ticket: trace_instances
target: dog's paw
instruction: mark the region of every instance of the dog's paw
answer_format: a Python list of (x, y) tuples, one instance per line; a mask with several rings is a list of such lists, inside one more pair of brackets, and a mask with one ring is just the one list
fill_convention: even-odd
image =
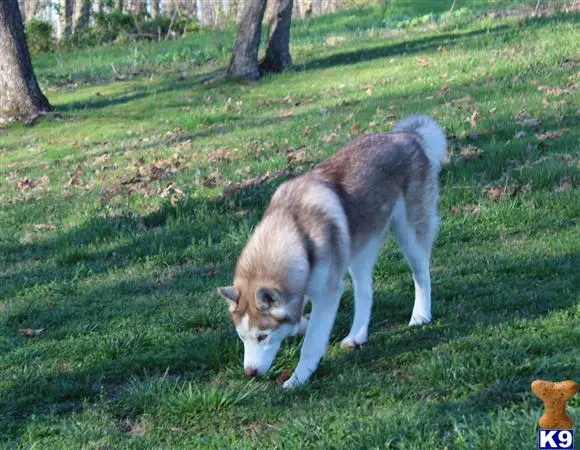
[(431, 318), (429, 317), (427, 318), (417, 314), (418, 315), (413, 315), (411, 319), (410, 318), (409, 326), (415, 326), (429, 323), (431, 322)]
[(290, 389), (295, 388), (302, 385), (306, 383), (307, 380), (301, 380), (297, 377), (295, 373), (292, 376), (282, 384), (282, 388), (285, 389)]
[(368, 332), (359, 332), (358, 334), (353, 336), (349, 334), (341, 341), (340, 346), (343, 349), (356, 349), (363, 345), (367, 340), (368, 336)]

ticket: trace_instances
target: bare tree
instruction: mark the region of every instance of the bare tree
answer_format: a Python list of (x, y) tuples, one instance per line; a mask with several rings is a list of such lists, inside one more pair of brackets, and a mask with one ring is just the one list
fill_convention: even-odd
[(51, 110), (50, 104), (39, 88), (36, 78), (34, 74), (27, 44), (25, 38), (23, 23), (18, 4), (18, 0), (0, 0), (0, 122), (21, 121), (29, 121)]
[(159, 16), (160, 12), (160, 0), (151, 0), (151, 15), (152, 17), (156, 17)]
[(89, 24), (91, 12), (91, 0), (75, 0), (74, 8), (73, 23), (72, 22), (73, 31), (76, 32), (85, 27)]
[(57, 36), (59, 40), (71, 33), (73, 28), (73, 0), (59, 0), (59, 24)]
[(280, 72), (288, 68), (292, 65), (292, 61), (289, 47), (291, 22), (293, 7), (293, 0), (275, 0), (274, 13), (269, 27), (268, 36), (268, 44), (265, 57), (260, 66), (264, 71)]
[(246, 0), (244, 8), (238, 28), (234, 48), (233, 55), (228, 70), (228, 75), (241, 76), (250, 79), (258, 79), (260, 76), (260, 72), (258, 60), (258, 53), (261, 36), (261, 28), (266, 6), (266, 0)]
[(19, 3), (21, 13), (23, 21), (28, 21), (33, 19), (39, 10), (40, 6), (40, 0), (20, 0)]

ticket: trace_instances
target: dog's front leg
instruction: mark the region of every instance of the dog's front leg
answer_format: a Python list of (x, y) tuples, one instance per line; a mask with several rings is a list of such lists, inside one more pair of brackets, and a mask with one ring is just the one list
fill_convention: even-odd
[(283, 384), (283, 388), (291, 388), (306, 383), (312, 374), (316, 369), (321, 359), (325, 354), (333, 324), (335, 319), (342, 291), (341, 287), (330, 291), (324, 296), (317, 297), (312, 305), (312, 311), (306, 335), (301, 350), (301, 354), (299, 362), (292, 376)]

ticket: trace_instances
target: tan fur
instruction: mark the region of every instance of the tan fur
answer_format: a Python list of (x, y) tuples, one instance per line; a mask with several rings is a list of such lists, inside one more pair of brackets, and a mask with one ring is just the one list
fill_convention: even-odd
[[(232, 319), (237, 326), (246, 315), (250, 329), (270, 330), (278, 328), (283, 324), (300, 324), (305, 296), (320, 299), (340, 295), (344, 276), (353, 263), (363, 264), (367, 254), (377, 256), (372, 248), (378, 245), (394, 214), (396, 220), (395, 235), (415, 274), (417, 316), (413, 315), (411, 323), (423, 323), (430, 320), (430, 288), (428, 261), (438, 225), (437, 207), (439, 170), (446, 153), (446, 141), (443, 131), (436, 122), (425, 116), (413, 116), (402, 121), (392, 133), (365, 135), (351, 141), (338, 152), (305, 174), (282, 184), (276, 191), (264, 215), (238, 259), (234, 279), (235, 298), (230, 298)], [(264, 289), (271, 293), (266, 304), (257, 304), (257, 292)], [(336, 310), (329, 308), (333, 316)]]

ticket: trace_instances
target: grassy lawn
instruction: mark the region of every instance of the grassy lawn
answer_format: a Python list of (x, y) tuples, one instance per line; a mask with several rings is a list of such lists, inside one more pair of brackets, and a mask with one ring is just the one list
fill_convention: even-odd
[[(486, 449), (537, 448), (536, 426), (543, 405), (529, 390), (533, 379), (580, 379), (580, 255), (579, 32), (580, 14), (555, 11), (539, 17), (468, 14), (392, 30), (379, 10), (343, 13), (295, 24), (294, 32), (295, 71), (250, 84), (207, 77), (226, 63), (232, 30), (203, 33), (177, 41), (42, 55), (35, 59), (36, 71), (57, 113), (30, 125), (0, 130), (0, 444), (2, 448), (387, 448), (479, 448)], [(343, 352), (337, 346), (348, 330), (352, 315), (352, 289), (347, 285), (327, 356), (310, 385), (287, 393), (276, 384), (276, 375), (298, 363), (300, 339), (287, 341), (268, 377), (248, 382), (242, 371), (242, 348), (215, 288), (230, 282), (236, 258), (277, 185), (336, 151), (355, 134), (389, 130), (398, 119), (416, 111), (434, 115), (445, 127), (451, 143), (451, 160), (442, 173), (442, 228), (433, 254), (433, 324), (408, 329), (414, 294), (410, 272), (391, 241), (386, 244), (375, 271), (375, 302), (369, 342), (359, 351)], [(46, 329), (35, 338), (18, 335), (23, 328)], [(580, 421), (580, 395), (567, 408)]]

